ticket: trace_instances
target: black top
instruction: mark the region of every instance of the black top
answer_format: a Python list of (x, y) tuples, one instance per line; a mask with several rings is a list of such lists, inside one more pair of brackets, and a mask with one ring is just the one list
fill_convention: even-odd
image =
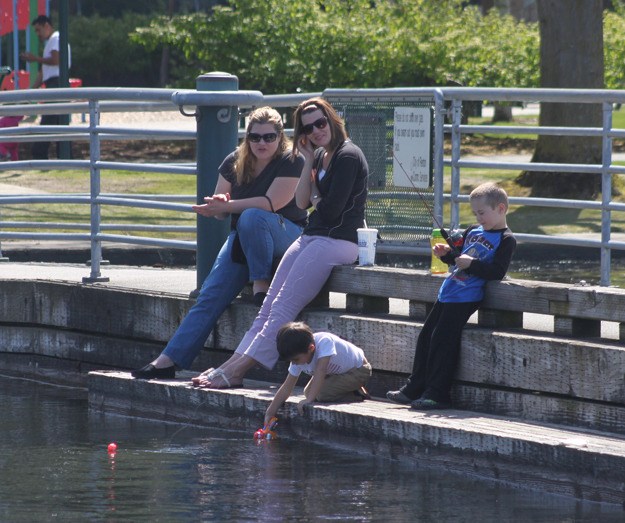
[(308, 225), (302, 234), (324, 236), (349, 241), (358, 244), (357, 229), (364, 226), (365, 206), (367, 195), (367, 180), (369, 172), (366, 159), (361, 149), (348, 139), (341, 144), (334, 154), (324, 175), (320, 177), (322, 170), (322, 161), (325, 150), (319, 147), (315, 152), (314, 171), (315, 180), (320, 193), (321, 199), (316, 208), (310, 215)]
[[(227, 156), (219, 167), (219, 172), (231, 185), (230, 198), (238, 200), (266, 195), (269, 188), (275, 179), (281, 177), (288, 177), (299, 178), (304, 164), (304, 157), (298, 156), (295, 161), (291, 161), (291, 153), (287, 152), (271, 161), (251, 183), (242, 185), (237, 184), (234, 166), (236, 155), (236, 151)], [(295, 203), (295, 197), (288, 204), (279, 209), (274, 209), (276, 213), (293, 222), (302, 225), (306, 223), (307, 214), (305, 210), (299, 209)], [(231, 214), (231, 230), (235, 229), (240, 214)]]

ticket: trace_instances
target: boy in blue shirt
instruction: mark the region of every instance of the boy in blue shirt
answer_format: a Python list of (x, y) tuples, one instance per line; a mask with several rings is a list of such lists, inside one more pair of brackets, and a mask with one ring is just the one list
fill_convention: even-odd
[(278, 410), (291, 394), (302, 371), (313, 376), (304, 389), (304, 398), (298, 404), (298, 412), (303, 415), (303, 406), (317, 401), (322, 402), (348, 401), (361, 400), (369, 397), (364, 387), (372, 373), (372, 367), (367, 361), (362, 350), (348, 341), (328, 332), (313, 333), (309, 326), (302, 322), (288, 322), (281, 327), (277, 335), (277, 349), (281, 360), (290, 361), (287, 377), (277, 392), (265, 414), (265, 426), (275, 416)]
[(487, 281), (500, 280), (504, 277), (516, 246), (516, 241), (506, 222), (508, 199), (505, 191), (492, 182), (478, 185), (470, 194), (470, 206), (479, 223), (468, 228), (463, 234), (463, 243), (459, 254), (453, 254), (449, 245), (440, 243), (433, 246), (433, 254), (452, 267), (452, 271), (440, 287), (438, 298), (426, 319), (418, 338), (412, 373), (405, 385), (398, 390), (387, 392), (387, 398), (398, 403), (410, 404), (412, 409), (421, 410), (446, 409), (451, 407), (450, 391), (459, 358), (462, 330), (471, 315), (477, 310), (484, 295), (484, 288)]

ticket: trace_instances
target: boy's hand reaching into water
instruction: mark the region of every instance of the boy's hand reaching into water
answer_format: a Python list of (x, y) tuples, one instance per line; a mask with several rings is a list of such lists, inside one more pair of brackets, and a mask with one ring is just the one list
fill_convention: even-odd
[(299, 414), (303, 416), (304, 414), (304, 406), (313, 403), (313, 400), (307, 398), (303, 398), (298, 404), (297, 407)]

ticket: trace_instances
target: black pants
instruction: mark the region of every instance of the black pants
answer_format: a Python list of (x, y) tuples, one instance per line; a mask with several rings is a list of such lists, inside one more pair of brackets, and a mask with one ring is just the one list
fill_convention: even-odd
[(413, 400), (423, 397), (442, 402), (449, 402), (451, 385), (455, 374), (460, 353), (462, 329), (470, 317), (478, 308), (480, 302), (452, 303), (442, 303), (437, 301), (427, 318), (419, 335), (417, 342), (412, 373), (407, 382), (401, 390), (405, 395)]
[[(50, 142), (34, 142), (32, 148), (32, 155), (33, 159), (40, 160), (49, 158), (49, 150)], [(69, 118), (65, 115), (42, 115), (41, 118), (40, 125), (69, 125)], [(46, 88), (59, 88), (59, 77), (54, 77), (45, 80)], [(56, 142), (56, 150), (57, 158), (60, 158), (61, 142)], [(66, 142), (70, 144), (69, 148), (71, 157), (71, 142)]]

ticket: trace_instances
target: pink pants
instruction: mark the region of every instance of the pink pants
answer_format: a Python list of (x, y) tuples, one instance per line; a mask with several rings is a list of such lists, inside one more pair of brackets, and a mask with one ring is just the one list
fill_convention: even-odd
[(324, 237), (303, 235), (294, 242), (285, 253), (272, 281), (266, 297), (260, 310), (250, 329), (246, 333), (235, 352), (249, 356), (265, 368), (272, 369), (278, 359), (276, 340), (277, 332), (283, 324), (294, 320), (301, 311), (319, 292), (329, 277), (334, 266), (354, 263), (358, 255), (358, 246), (352, 242)]

